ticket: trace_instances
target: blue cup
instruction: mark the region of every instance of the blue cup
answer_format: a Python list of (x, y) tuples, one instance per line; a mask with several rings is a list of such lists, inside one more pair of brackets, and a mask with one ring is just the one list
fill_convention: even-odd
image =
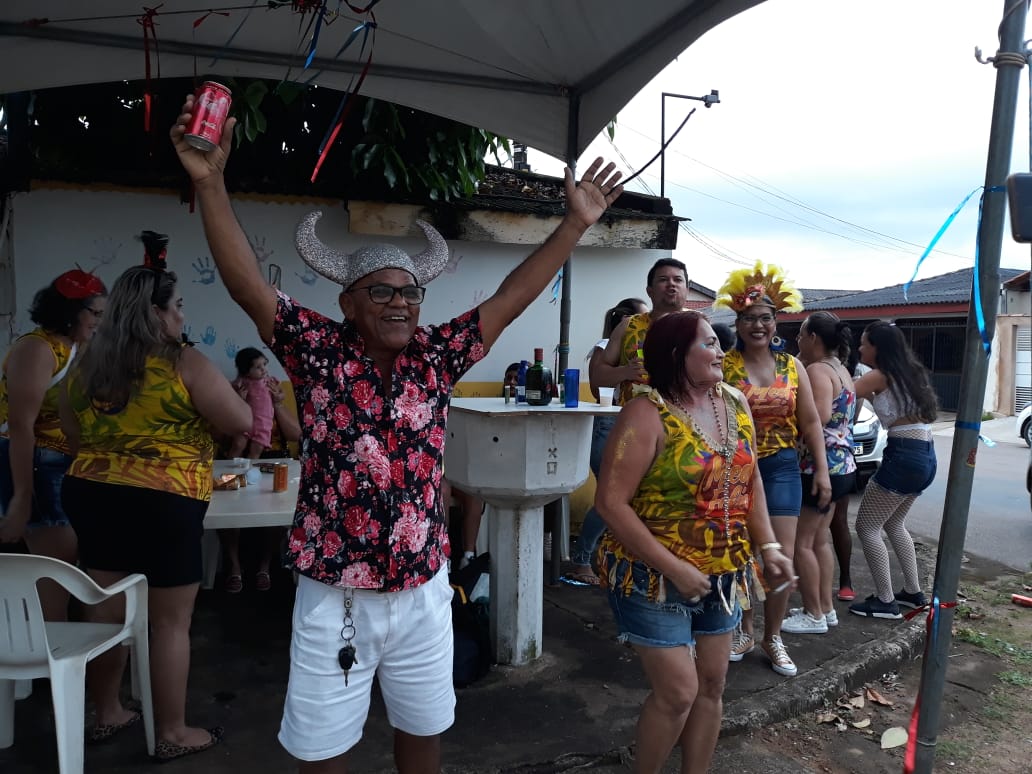
[(572, 369), (568, 368), (564, 373), (564, 403), (565, 407), (579, 407), (579, 396), (580, 374), (579, 369)]

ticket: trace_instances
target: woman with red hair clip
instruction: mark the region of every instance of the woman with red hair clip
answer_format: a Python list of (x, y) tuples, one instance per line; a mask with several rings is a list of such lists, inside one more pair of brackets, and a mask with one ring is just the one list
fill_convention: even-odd
[[(76, 536), (61, 506), (60, 493), (63, 477), (71, 461), (68, 442), (61, 429), (58, 408), (59, 386), (79, 348), (93, 336), (104, 310), (106, 288), (99, 278), (78, 268), (64, 273), (35, 294), (29, 317), (37, 327), (15, 341), (4, 360), (0, 380), (0, 513), (0, 542), (13, 543), (24, 539), (31, 553), (53, 557), (74, 564), (78, 554)], [(41, 584), (40, 593), (45, 619), (52, 621), (66, 620), (69, 594), (55, 583)]]

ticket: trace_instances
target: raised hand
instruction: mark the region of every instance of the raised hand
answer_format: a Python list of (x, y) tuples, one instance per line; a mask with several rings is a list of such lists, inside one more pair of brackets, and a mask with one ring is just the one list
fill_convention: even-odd
[(187, 95), (181, 114), (170, 131), (170, 137), (181, 163), (196, 187), (221, 179), (230, 152), (236, 118), (227, 118), (223, 130), (220, 145), (209, 151), (202, 151), (189, 145), (183, 137), (190, 122), (195, 98), (194, 95)]
[(605, 159), (598, 157), (586, 170), (579, 183), (575, 184), (572, 172), (568, 167), (565, 172), (566, 218), (572, 220), (581, 228), (585, 230), (596, 222), (610, 205), (623, 193), (623, 186), (618, 184), (623, 172), (615, 171), (615, 163), (611, 162), (602, 167)]

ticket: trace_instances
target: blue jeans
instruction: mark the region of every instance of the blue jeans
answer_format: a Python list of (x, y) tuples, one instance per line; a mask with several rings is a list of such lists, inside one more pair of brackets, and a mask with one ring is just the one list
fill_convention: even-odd
[[(44, 527), (69, 526), (69, 520), (61, 505), (61, 485), (66, 471), (73, 459), (68, 455), (48, 448), (36, 446), (33, 455), (33, 493), (31, 515), (27, 526), (28, 530)], [(10, 463), (9, 439), (0, 437), (0, 513), (5, 512), (14, 494), (14, 489)]]
[[(607, 526), (592, 506), (586, 514), (582, 524), (580, 533), (573, 547), (571, 554), (571, 560), (575, 565), (586, 566), (592, 564), (591, 559), (598, 541)], [(589, 462), (592, 472), (598, 477), (605, 444), (609, 434), (616, 421), (616, 416), (595, 416), (593, 424), (593, 431)]]
[(802, 500), (802, 486), (798, 455), (795, 449), (783, 449), (773, 454), (759, 458), (757, 463), (759, 468), (766, 498), (769, 516), (799, 516)]

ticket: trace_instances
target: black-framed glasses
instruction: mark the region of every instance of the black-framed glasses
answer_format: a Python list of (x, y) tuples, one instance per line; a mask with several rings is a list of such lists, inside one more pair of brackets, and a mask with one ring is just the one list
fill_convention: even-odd
[(776, 318), (770, 314), (764, 314), (762, 315), (742, 315), (737, 319), (741, 322), (747, 325), (753, 325), (758, 322), (764, 325), (769, 325), (773, 323)]
[(401, 296), (404, 302), (409, 305), (420, 305), (425, 297), (426, 287), (411, 285), (397, 287), (385, 284), (373, 284), (373, 285), (351, 288), (346, 292), (355, 292), (363, 289), (367, 290), (371, 301), (377, 304), (386, 304), (391, 302), (396, 294)]

